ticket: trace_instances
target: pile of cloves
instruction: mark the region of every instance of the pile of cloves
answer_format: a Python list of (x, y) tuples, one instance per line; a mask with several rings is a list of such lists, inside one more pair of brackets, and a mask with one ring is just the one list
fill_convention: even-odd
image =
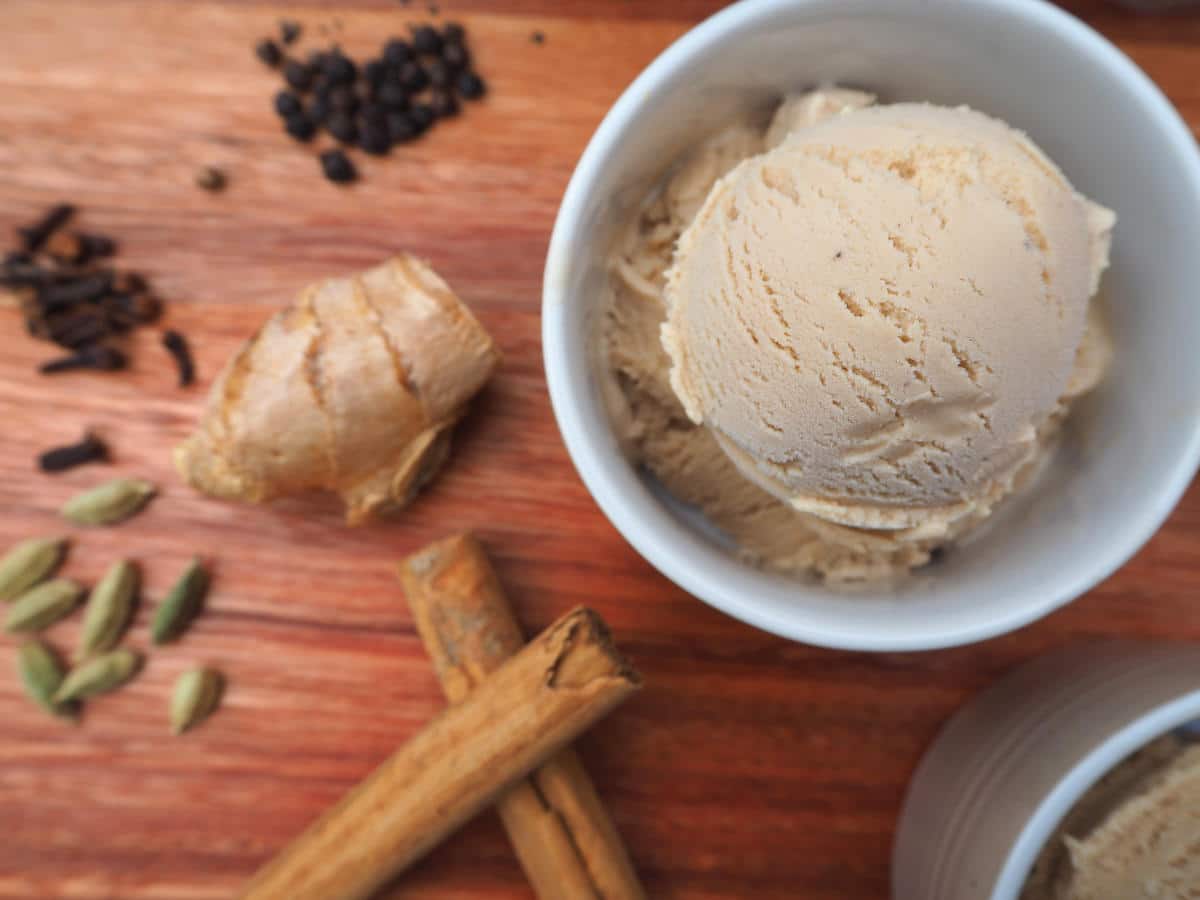
[[(17, 229), (19, 248), (7, 253), (0, 264), (0, 294), (22, 311), (29, 335), (61, 346), (68, 353), (43, 363), (39, 371), (49, 374), (78, 369), (111, 371), (125, 368), (128, 358), (117, 345), (121, 336), (141, 326), (155, 322), (161, 315), (162, 303), (139, 274), (115, 269), (110, 265), (117, 244), (107, 236), (77, 231), (68, 227), (76, 211), (72, 205), (58, 204), (46, 212), (37, 222)], [(191, 382), (191, 361), (184, 344), (185, 363), (173, 345), (167, 347), (180, 366), (181, 383)]]
[(274, 97), (274, 106), (287, 134), (298, 141), (309, 142), (323, 129), (342, 146), (322, 153), (320, 159), (324, 175), (333, 182), (354, 181), (358, 173), (343, 148), (355, 146), (372, 155), (385, 155), (396, 145), (415, 140), (441, 120), (460, 114), (460, 100), (477, 100), (485, 94), (485, 83), (473, 68), (465, 30), (459, 23), (447, 23), (439, 29), (429, 24), (411, 26), (410, 39), (392, 37), (383, 46), (378, 57), (356, 62), (337, 47), (315, 51), (302, 59), (284, 50), (298, 39), (299, 31), (295, 23), (282, 23), (280, 41), (266, 37), (255, 46), (260, 61), (280, 71), (287, 86)]

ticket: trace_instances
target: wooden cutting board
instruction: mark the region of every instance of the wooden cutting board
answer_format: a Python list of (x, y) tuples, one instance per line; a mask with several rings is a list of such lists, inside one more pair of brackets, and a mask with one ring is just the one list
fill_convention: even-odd
[[(76, 541), (65, 572), (89, 582), (122, 555), (144, 564), (147, 597), (157, 601), (193, 553), (215, 561), (209, 612), (180, 644), (152, 653), (145, 673), (124, 691), (92, 702), (78, 728), (47, 719), (25, 701), (13, 672), (14, 641), (0, 639), (0, 898), (223, 898), (443, 705), (392, 570), (396, 559), (455, 529), (476, 529), (489, 547), (525, 624), (532, 632), (580, 602), (599, 609), (648, 680), (644, 692), (587, 736), (579, 746), (654, 898), (881, 898), (887, 894), (889, 845), (905, 785), (922, 750), (959, 703), (1022, 661), (1060, 645), (1107, 635), (1200, 639), (1200, 495), (1192, 490), (1162, 532), (1123, 570), (1076, 604), (1018, 633), (976, 646), (934, 653), (869, 655), (812, 649), (768, 636), (711, 611), (661, 578), (623, 542), (587, 495), (562, 446), (547, 400), (539, 343), (540, 275), (554, 213), (575, 161), (606, 109), (635, 74), (684, 29), (721, 4), (710, 0), (653, 3), (630, 0), (444, 0), (444, 13), (464, 21), (493, 91), (485, 103), (386, 160), (366, 159), (358, 187), (340, 190), (318, 177), (314, 151), (286, 140), (270, 107), (278, 81), (250, 52), (284, 13), (306, 24), (306, 39), (368, 52), (427, 9), (388, 1), (286, 8), (266, 3), (7, 0), (0, 9), (0, 234), (63, 199), (81, 204), (84, 224), (120, 239), (122, 263), (147, 273), (170, 304), (167, 322), (193, 339), (202, 383), (181, 391), (153, 330), (139, 336), (130, 373), (39, 377), (33, 370), (53, 349), (26, 338), (15, 312), (0, 309), (0, 547), (30, 535), (71, 531)], [(505, 352), (505, 365), (460, 433), (453, 465), (401, 522), (356, 531), (343, 527), (334, 501), (320, 498), (249, 510), (207, 500), (182, 487), (169, 466), (169, 449), (189, 431), (213, 376), (242, 339), (309, 280), (370, 265), (399, 248), (427, 257), (476, 310)], [(116, 529), (65, 530), (55, 512), (68, 495), (108, 474), (96, 466), (47, 477), (32, 464), (38, 451), (76, 438), (93, 426), (115, 449), (111, 472), (153, 478), (165, 488), (148, 513)], [(408, 898), (517, 898), (531, 896), (493, 814), (484, 815), (432, 854), (387, 895)], [(1132, 54), (1196, 126), (1200, 120), (1200, 19), (1193, 15), (1138, 18), (1094, 1), (1072, 7)], [(200, 729), (178, 740), (166, 731), (166, 694), (180, 670), (202, 661), (222, 668), (231, 679), (224, 709)], [(230, 189), (214, 196), (192, 187), (193, 171), (208, 163), (228, 170)], [(76, 622), (53, 629), (54, 643), (73, 646)], [(131, 643), (146, 646), (146, 609), (141, 610)]]

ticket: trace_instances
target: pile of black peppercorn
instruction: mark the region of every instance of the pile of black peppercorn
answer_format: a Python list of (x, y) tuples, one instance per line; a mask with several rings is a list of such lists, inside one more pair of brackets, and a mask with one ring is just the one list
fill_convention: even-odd
[[(67, 227), (76, 210), (69, 204), (59, 204), (47, 211), (38, 221), (18, 229), (19, 247), (7, 253), (0, 264), (0, 291), (22, 310), (29, 335), (63, 347), (68, 353), (42, 364), (40, 372), (50, 374), (78, 369), (115, 370), (126, 367), (126, 355), (115, 345), (120, 336), (159, 319), (163, 303), (153, 294), (144, 278), (136, 273), (116, 270), (108, 263), (116, 251), (115, 242), (107, 236), (76, 231)], [(168, 346), (168, 351), (179, 360), (176, 351)]]
[[(356, 62), (338, 48), (313, 52), (303, 59), (290, 55), (273, 39), (260, 40), (255, 52), (264, 63), (280, 70), (288, 87), (275, 95), (274, 106), (288, 134), (298, 141), (309, 142), (323, 129), (344, 147), (357, 147), (372, 155), (386, 155), (393, 146), (417, 139), (440, 120), (458, 115), (461, 100), (477, 100), (485, 94), (485, 83), (472, 67), (464, 27), (450, 22), (439, 29), (429, 24), (411, 26), (411, 39), (392, 38), (384, 44), (378, 57)], [(323, 174), (333, 182), (350, 182), (358, 176), (355, 167), (341, 147), (320, 154)], [(284, 47), (296, 39), (296, 32), (282, 34)]]

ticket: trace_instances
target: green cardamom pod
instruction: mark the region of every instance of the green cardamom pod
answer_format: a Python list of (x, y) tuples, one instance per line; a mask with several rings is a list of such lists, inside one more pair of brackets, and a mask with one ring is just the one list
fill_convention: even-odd
[(184, 672), (177, 681), (171, 699), (169, 709), (171, 732), (176, 735), (182, 734), (208, 717), (216, 708), (220, 700), (223, 689), (224, 680), (218, 672), (209, 668), (198, 668)]
[(155, 496), (156, 488), (151, 482), (135, 479), (116, 479), (77, 495), (67, 502), (61, 513), (73, 523), (83, 526), (94, 526), (115, 524), (124, 521), (139, 512)]
[(6, 632), (40, 631), (72, 612), (82, 599), (84, 588), (70, 579), (55, 579), (36, 586), (17, 599), (10, 607), (4, 626)]
[(56, 703), (53, 698), (60, 686), (64, 677), (64, 670), (56, 654), (45, 644), (36, 640), (30, 640), (20, 647), (17, 658), (20, 675), (26, 691), (30, 698), (48, 712), (59, 717), (72, 718), (78, 714), (78, 704), (70, 702)]
[(201, 610), (209, 581), (208, 575), (198, 559), (194, 558), (185, 571), (175, 584), (156, 612), (151, 627), (152, 642), (159, 645), (173, 641), (182, 635)]
[(70, 671), (53, 696), (53, 701), (57, 703), (82, 699), (110, 691), (122, 685), (134, 676), (140, 667), (143, 658), (137, 652), (127, 649), (118, 649), (93, 658)]
[(139, 580), (137, 568), (130, 561), (122, 560), (113, 564), (92, 591), (85, 610), (79, 645), (74, 657), (77, 662), (95, 654), (109, 650), (118, 644), (130, 621)]
[(43, 538), (26, 540), (14, 546), (0, 561), (0, 601), (12, 601), (51, 575), (61, 563), (67, 543), (66, 538)]

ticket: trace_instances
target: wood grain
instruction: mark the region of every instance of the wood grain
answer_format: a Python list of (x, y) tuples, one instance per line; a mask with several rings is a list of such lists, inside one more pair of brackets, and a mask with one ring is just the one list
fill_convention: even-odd
[[(884, 898), (890, 842), (904, 787), (930, 737), (965, 698), (1030, 656), (1070, 642), (1117, 634), (1176, 640), (1200, 639), (1200, 494), (1193, 488), (1160, 534), (1118, 574), (1068, 608), (1020, 632), (976, 646), (928, 654), (859, 655), (800, 646), (756, 632), (705, 607), (660, 578), (609, 526), (572, 470), (548, 407), (538, 341), (540, 276), (553, 215), (574, 163), (607, 107), (644, 64), (718, 2), (714, 0), (512, 0), (444, 0), (443, 8), (468, 24), (493, 90), (487, 102), (389, 160), (365, 160), (362, 185), (341, 191), (316, 178), (314, 152), (285, 140), (268, 105), (278, 82), (253, 59), (249, 46), (286, 12), (282, 4), (198, 1), (92, 0), (70, 4), (7, 0), (0, 8), (0, 229), (5, 233), (63, 197), (82, 204), (85, 224), (122, 240), (122, 262), (147, 271), (170, 302), (169, 322), (192, 336), (202, 378), (195, 390), (179, 391), (154, 333), (140, 335), (129, 374), (43, 379), (32, 372), (49, 348), (26, 339), (13, 313), (0, 310), (0, 545), (63, 529), (54, 512), (70, 493), (101, 478), (98, 468), (42, 477), (33, 470), (34, 454), (94, 426), (114, 445), (113, 471), (158, 479), (165, 491), (145, 515), (115, 529), (79, 533), (65, 572), (91, 582), (114, 557), (131, 555), (145, 564), (148, 599), (157, 601), (193, 553), (216, 560), (210, 610), (180, 644), (151, 654), (145, 673), (126, 690), (93, 702), (78, 729), (45, 718), (23, 699), (15, 675), (0, 678), (0, 899), (40, 897), (193, 900), (229, 897), (252, 872), (444, 706), (392, 572), (397, 559), (452, 531), (475, 529), (486, 543), (527, 631), (535, 633), (577, 603), (597, 607), (649, 686), (578, 745), (653, 898)], [(336, 501), (316, 498), (252, 512), (194, 496), (170, 472), (167, 450), (187, 433), (217, 367), (266, 316), (313, 278), (368, 266), (398, 248), (426, 256), (478, 313), (505, 353), (504, 366), (461, 432), (453, 465), (400, 523), (353, 532), (342, 526)], [(1200, 16), (1136, 16), (1093, 0), (1067, 4), (1117, 43), (1162, 86), (1195, 130), (1200, 123)], [(495, 818), (485, 814), (427, 858), (387, 895), (408, 898), (528, 898), (530, 894)], [(333, 27), (347, 47), (365, 52), (425, 9), (383, 1), (286, 7), (287, 16)], [(165, 702), (174, 676), (195, 663), (215, 664), (231, 676), (224, 710), (182, 740), (169, 737)], [(192, 187), (192, 172), (204, 163), (228, 168), (230, 190), (214, 197)], [(145, 649), (149, 602), (141, 609), (132, 644)], [(54, 643), (72, 646), (77, 622), (53, 630)], [(0, 672), (11, 671), (15, 645), (0, 642)]]

